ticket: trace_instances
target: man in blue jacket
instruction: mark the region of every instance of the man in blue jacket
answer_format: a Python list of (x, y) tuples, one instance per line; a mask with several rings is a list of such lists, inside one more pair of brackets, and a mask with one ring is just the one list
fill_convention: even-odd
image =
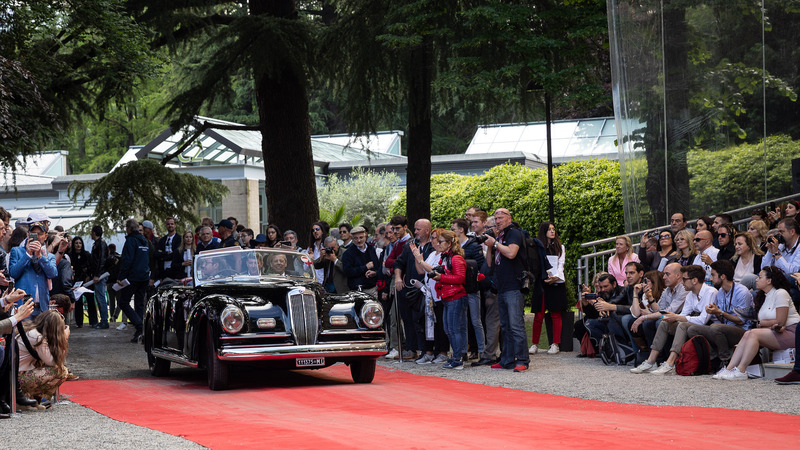
[(22, 289), (34, 298), (34, 311), (30, 318), (32, 319), (49, 309), (49, 287), (48, 279), (56, 278), (58, 274), (55, 255), (48, 252), (45, 243), (50, 219), (43, 213), (32, 213), (29, 222), (29, 237), (19, 246), (11, 249), (9, 264), (9, 273), (16, 283), (16, 287)]
[[(142, 322), (145, 306), (146, 290), (150, 280), (149, 253), (149, 248), (146, 238), (139, 231), (139, 223), (134, 219), (128, 219), (125, 224), (127, 234), (121, 257), (120, 268), (118, 276), (119, 283), (124, 285), (129, 282), (120, 292), (118, 305), (135, 326), (136, 330), (131, 342), (136, 343), (142, 335)], [(132, 296), (134, 300), (134, 309), (129, 305)]]

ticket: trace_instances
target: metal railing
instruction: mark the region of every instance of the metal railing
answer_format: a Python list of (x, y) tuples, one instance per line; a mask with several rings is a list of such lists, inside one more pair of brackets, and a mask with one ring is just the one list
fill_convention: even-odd
[[(615, 242), (616, 236), (580, 244), (582, 248), (591, 248), (592, 252), (582, 256), (578, 259), (576, 267), (577, 275), (577, 295), (579, 300), (582, 285), (590, 283), (596, 273), (606, 271), (607, 263), (607, 259), (616, 251), (613, 249), (597, 251), (597, 247), (603, 245)], [(732, 216), (747, 212), (747, 217), (736, 220), (732, 223), (737, 227), (742, 224), (747, 223), (751, 220), (750, 212), (756, 209), (764, 209), (772, 203), (780, 203), (788, 200), (800, 198), (800, 193), (793, 194), (725, 212), (724, 213)], [(657, 227), (626, 234), (634, 241), (632, 252), (638, 253), (639, 242), (642, 235), (647, 232), (656, 230), (660, 231), (670, 228), (669, 224)], [(695, 225), (696, 219), (688, 222), (689, 225)]]

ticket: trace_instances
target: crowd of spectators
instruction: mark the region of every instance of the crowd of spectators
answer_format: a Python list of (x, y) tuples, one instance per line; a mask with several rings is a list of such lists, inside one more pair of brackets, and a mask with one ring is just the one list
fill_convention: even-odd
[[(300, 248), (297, 232), (270, 224), (258, 234), (232, 217), (215, 222), (206, 217), (198, 227), (180, 232), (174, 218), (164, 220), (164, 235), (158, 236), (153, 221), (130, 219), (125, 222), (125, 240), (121, 253), (105, 242), (103, 227), (93, 226), (89, 242), (53, 227), (45, 213), (36, 212), (10, 227), (10, 215), (0, 207), (0, 286), (7, 287), (0, 301), (0, 334), (5, 335), (0, 348), (0, 414), (7, 414), (10, 395), (21, 405), (41, 409), (58, 385), (72, 376), (66, 367), (69, 327), (64, 316), (74, 310), (75, 327), (83, 327), (85, 317), (92, 328), (106, 329), (121, 316), (135, 328), (131, 343), (141, 341), (145, 300), (162, 281), (191, 279), (196, 254), (206, 251), (237, 246), (248, 248), (282, 248), (306, 253), (313, 261), (316, 278), (328, 292), (341, 294), (355, 289), (374, 296), (387, 310), (388, 359), (410, 359), (419, 364), (442, 364), (443, 369), (462, 370), (467, 364), (523, 372), (529, 369), (531, 356), (537, 354), (543, 321), (548, 316), (553, 328), (547, 354), (560, 353), (563, 314), (568, 308), (565, 268), (566, 252), (553, 222), (543, 222), (535, 235), (517, 226), (509, 209), (500, 208), (490, 213), (474, 207), (450, 222), (450, 229), (433, 229), (429, 219), (420, 219), (411, 225), (402, 214), (376, 226), (372, 234), (364, 227), (343, 223), (334, 228), (323, 220), (314, 223), (308, 233), (308, 248)], [(796, 347), (800, 273), (800, 226), (796, 220), (800, 204), (789, 202), (777, 211), (755, 212), (745, 231), (739, 232), (727, 214), (699, 218), (692, 229), (683, 213), (673, 214), (668, 228), (642, 234), (637, 252), (629, 236), (618, 236), (605, 273), (596, 275), (592, 288), (584, 285), (578, 305), (583, 317), (575, 323), (576, 337), (597, 345), (606, 334), (632, 347), (633, 373), (672, 374), (684, 343), (693, 336), (702, 335), (709, 341), (717, 379), (746, 380), (746, 368), (761, 346), (776, 350)], [(534, 316), (530, 348), (525, 328), (526, 276), (532, 276), (535, 289), (529, 299)], [(539, 274), (529, 274), (522, 250), (532, 245), (540, 251), (544, 266)], [(777, 382), (800, 384), (800, 365)], [(15, 349), (18, 371), (9, 373), (11, 346)], [(17, 392), (7, 392), (11, 375), (16, 379)]]
[[(799, 346), (800, 335), (795, 332), (800, 316), (797, 311), (800, 306), (800, 252), (796, 251), (800, 241), (800, 227), (796, 219), (800, 204), (791, 201), (771, 212), (755, 211), (748, 223), (746, 231), (739, 231), (728, 214), (698, 218), (692, 230), (682, 212), (671, 216), (670, 227), (643, 233), (637, 254), (632, 254), (631, 240), (626, 236), (617, 236), (614, 255), (609, 258), (607, 272), (596, 274), (593, 289), (584, 284), (578, 305), (584, 317), (575, 324), (575, 336), (590, 343), (595, 351), (602, 351), (601, 340), (610, 335), (624, 348), (631, 348), (625, 362), (634, 362), (633, 374), (673, 375), (685, 343), (695, 336), (702, 336), (709, 342), (713, 379), (748, 380), (747, 370), (762, 347), (777, 352)], [(781, 384), (800, 384), (800, 361), (791, 372), (775, 381)]]

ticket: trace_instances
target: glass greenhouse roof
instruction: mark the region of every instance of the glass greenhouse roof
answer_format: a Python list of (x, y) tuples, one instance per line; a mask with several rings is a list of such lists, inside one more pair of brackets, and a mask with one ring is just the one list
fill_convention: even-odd
[[(552, 144), (552, 153), (554, 162), (563, 162), (575, 159), (604, 158), (618, 159), (618, 151), (615, 142), (617, 138), (616, 124), (613, 117), (555, 121), (551, 122)], [(485, 125), (479, 126), (465, 154), (476, 154), (518, 152), (527, 153), (545, 162), (547, 158), (546, 122), (530, 122), (532, 123)]]
[[(184, 166), (240, 164), (263, 165), (261, 146), (261, 132), (251, 130), (230, 130), (210, 128), (200, 133), (178, 156), (170, 161), (169, 166)], [(136, 152), (136, 158), (145, 158), (162, 159), (178, 150), (185, 141), (193, 136), (204, 122), (220, 125), (242, 125), (236, 123), (198, 116), (188, 130), (175, 133), (168, 129), (159, 136)], [(322, 164), (333, 161), (340, 161), (397, 158), (397, 156), (328, 142), (311, 139), (312, 151), (315, 163)], [(118, 164), (126, 162), (122, 160)]]

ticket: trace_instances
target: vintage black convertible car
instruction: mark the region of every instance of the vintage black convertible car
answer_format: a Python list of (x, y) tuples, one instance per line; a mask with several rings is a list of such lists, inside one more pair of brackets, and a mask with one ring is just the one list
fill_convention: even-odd
[(269, 368), (290, 369), (319, 369), (341, 362), (348, 364), (355, 383), (370, 383), (374, 377), (377, 358), (386, 352), (386, 346), (383, 307), (370, 296), (361, 292), (352, 292), (342, 295), (329, 294), (315, 278), (313, 265), (307, 254), (287, 250), (234, 248), (209, 251), (199, 254), (194, 261), (194, 287), (170, 282), (149, 299), (144, 318), (144, 345), (151, 373), (155, 376), (168, 375), (171, 362), (207, 369), (209, 387), (213, 390), (226, 389), (229, 383), (230, 364), (240, 362), (256, 362)]

